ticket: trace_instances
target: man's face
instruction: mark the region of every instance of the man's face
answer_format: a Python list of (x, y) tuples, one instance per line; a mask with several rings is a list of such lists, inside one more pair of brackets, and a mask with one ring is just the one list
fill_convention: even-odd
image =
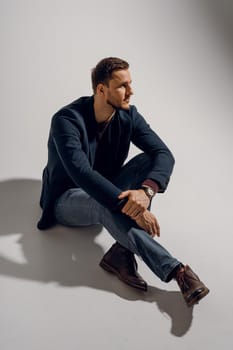
[(104, 85), (105, 95), (107, 104), (111, 105), (114, 109), (129, 109), (130, 97), (133, 93), (131, 86), (132, 81), (130, 75), (129, 70), (119, 70), (112, 73), (112, 79), (109, 80), (109, 82), (108, 86)]

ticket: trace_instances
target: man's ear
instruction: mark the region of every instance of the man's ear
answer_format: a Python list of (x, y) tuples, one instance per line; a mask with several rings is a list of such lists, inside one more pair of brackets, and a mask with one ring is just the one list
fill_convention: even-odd
[(96, 86), (98, 87), (96, 88), (98, 93), (102, 95), (104, 94), (104, 84), (100, 83)]

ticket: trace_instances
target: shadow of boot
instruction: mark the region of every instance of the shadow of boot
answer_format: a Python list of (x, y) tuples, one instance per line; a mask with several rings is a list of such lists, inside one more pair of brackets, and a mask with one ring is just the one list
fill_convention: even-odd
[(150, 303), (155, 303), (161, 313), (167, 318), (171, 319), (171, 326), (170, 331), (173, 335), (177, 337), (181, 337), (186, 334), (189, 330), (191, 326), (193, 318), (193, 307), (189, 308), (186, 304), (180, 291), (169, 291), (150, 286), (149, 287), (147, 292), (140, 291), (132, 288), (126, 285), (122, 282), (117, 279), (118, 278), (108, 278), (108, 284), (114, 292), (116, 294), (121, 298), (126, 299), (132, 301), (142, 301)]
[(183, 336), (190, 328), (192, 323), (193, 315), (193, 307), (189, 308), (186, 304), (181, 293), (182, 292), (170, 291), (162, 290), (155, 287), (150, 286), (147, 294), (144, 300), (150, 302), (155, 302), (162, 314), (166, 314), (171, 320), (171, 333), (176, 336), (179, 337)]

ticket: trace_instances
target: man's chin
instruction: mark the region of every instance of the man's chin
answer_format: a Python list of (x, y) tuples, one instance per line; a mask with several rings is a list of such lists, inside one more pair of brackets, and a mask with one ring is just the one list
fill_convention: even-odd
[(130, 106), (129, 102), (126, 102), (121, 105), (121, 109), (125, 110), (129, 110)]
[(130, 105), (128, 101), (127, 102), (123, 102), (123, 103), (117, 105), (109, 101), (106, 102), (113, 108), (117, 110), (121, 109), (122, 110), (128, 110), (130, 109)]

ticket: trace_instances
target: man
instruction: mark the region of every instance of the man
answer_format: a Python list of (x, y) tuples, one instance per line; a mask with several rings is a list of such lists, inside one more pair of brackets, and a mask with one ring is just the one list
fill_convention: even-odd
[[(99, 265), (104, 269), (115, 274), (124, 282), (143, 291), (147, 291), (147, 284), (137, 272), (137, 265), (134, 254), (140, 256), (147, 265), (162, 281), (167, 282), (174, 278), (178, 283), (187, 305), (192, 306), (205, 296), (209, 291), (187, 264), (185, 266), (160, 245), (153, 237), (161, 235), (157, 218), (149, 211), (152, 198), (159, 192), (164, 192), (168, 184), (174, 163), (174, 158), (165, 144), (146, 122), (134, 106), (130, 105), (130, 98), (133, 93), (128, 63), (120, 58), (109, 57), (100, 61), (92, 71), (92, 83), (94, 95), (90, 97), (82, 97), (61, 109), (53, 116), (48, 143), (48, 162), (43, 173), (43, 183), (40, 204), (43, 209), (43, 213), (38, 225), (38, 229), (46, 229), (56, 223), (71, 226), (82, 226), (101, 223), (117, 241), (103, 257)], [(124, 164), (128, 154), (131, 141), (143, 152)]]

